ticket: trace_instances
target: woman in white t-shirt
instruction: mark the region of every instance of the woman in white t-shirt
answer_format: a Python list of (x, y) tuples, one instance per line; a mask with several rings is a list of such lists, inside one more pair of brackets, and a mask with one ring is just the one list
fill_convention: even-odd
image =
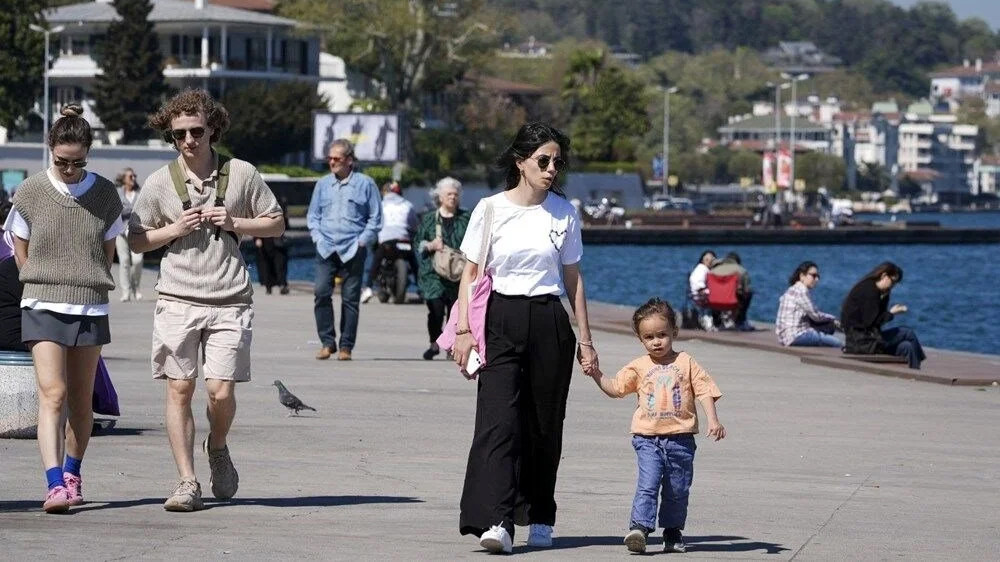
[[(524, 125), (497, 163), (506, 174), (506, 191), (482, 200), (474, 209), (460, 249), (469, 259), (459, 288), (457, 337), (453, 351), (456, 363), (465, 370), (474, 343), (468, 323), (468, 287), (476, 278), (478, 267), (485, 266), (492, 277), (493, 289), (487, 310), (486, 364), (478, 373), (477, 414), (461, 503), (460, 533), (479, 536), (481, 546), (491, 552), (510, 552), (515, 524), (530, 525), (528, 546), (550, 547), (556, 507), (553, 495), (561, 452), (563, 423), (575, 352), (587, 372), (599, 367), (590, 332), (583, 282), (579, 267), (582, 251), (579, 216), (556, 185), (557, 175), (565, 168), (570, 142), (561, 131), (538, 122)], [(479, 256), (487, 204), (494, 208), (488, 255)], [(565, 293), (574, 311), (580, 332), (579, 346), (560, 298)]]
[[(121, 291), (120, 301), (124, 302), (132, 300), (137, 301), (142, 300), (142, 295), (140, 291), (141, 278), (143, 267), (143, 254), (130, 251), (128, 243), (127, 230), (116, 236), (116, 248), (120, 266), (119, 271), (119, 287)], [(128, 224), (135, 201), (139, 194), (140, 188), (134, 170), (126, 167), (116, 178), (116, 182), (123, 207), (122, 220), (124, 225)]]

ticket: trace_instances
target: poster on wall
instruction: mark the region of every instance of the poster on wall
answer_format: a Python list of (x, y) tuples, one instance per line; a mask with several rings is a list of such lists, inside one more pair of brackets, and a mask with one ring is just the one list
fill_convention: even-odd
[(355, 148), (355, 156), (357, 160), (365, 162), (394, 162), (400, 160), (400, 148), (399, 115), (392, 113), (347, 113), (313, 112), (313, 134), (312, 155), (315, 161), (325, 161), (331, 144), (334, 140), (344, 138), (352, 142)]

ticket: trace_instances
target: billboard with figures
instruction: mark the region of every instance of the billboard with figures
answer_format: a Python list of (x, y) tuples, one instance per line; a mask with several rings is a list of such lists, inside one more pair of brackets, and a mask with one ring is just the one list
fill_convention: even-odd
[(367, 162), (394, 162), (400, 160), (401, 154), (400, 115), (393, 113), (347, 113), (313, 112), (313, 132), (312, 155), (315, 161), (325, 161), (331, 144), (335, 139), (346, 138), (355, 146), (355, 156), (357, 160)]

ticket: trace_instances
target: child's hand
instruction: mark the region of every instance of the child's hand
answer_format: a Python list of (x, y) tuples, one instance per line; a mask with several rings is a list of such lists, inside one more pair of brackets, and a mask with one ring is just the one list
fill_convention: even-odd
[(726, 431), (724, 427), (721, 423), (718, 422), (712, 423), (710, 421), (708, 433), (708, 436), (714, 438), (714, 441), (718, 441), (726, 437)]

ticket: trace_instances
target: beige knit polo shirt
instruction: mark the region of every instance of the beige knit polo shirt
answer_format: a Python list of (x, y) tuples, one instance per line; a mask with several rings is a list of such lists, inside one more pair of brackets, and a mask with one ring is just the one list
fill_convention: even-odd
[[(216, 239), (214, 226), (207, 221), (187, 235), (172, 241), (167, 247), (160, 265), (160, 273), (155, 287), (161, 298), (201, 305), (238, 305), (251, 303), (253, 292), (249, 274), (236, 240), (224, 232)], [(275, 197), (254, 166), (247, 162), (235, 158), (230, 160), (228, 184), (225, 197), (225, 205), (232, 218), (254, 218), (281, 214), (281, 209)], [(136, 233), (159, 229), (176, 221), (182, 213), (182, 205), (172, 182), (168, 167), (164, 166), (152, 173), (144, 183), (135, 202), (129, 224), (129, 232)], [(189, 176), (186, 184), (193, 208), (214, 206), (217, 176), (214, 174), (200, 185)], [(183, 166), (183, 158), (177, 157)]]

